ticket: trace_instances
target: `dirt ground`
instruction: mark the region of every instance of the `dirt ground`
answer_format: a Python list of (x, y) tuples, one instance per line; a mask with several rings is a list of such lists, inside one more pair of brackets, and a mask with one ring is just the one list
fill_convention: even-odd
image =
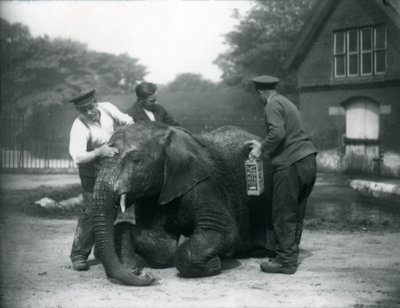
[(367, 231), (305, 230), (301, 244), (300, 267), (295, 275), (273, 275), (262, 273), (259, 268), (262, 259), (224, 260), (223, 271), (219, 276), (196, 279), (186, 279), (178, 277), (176, 269), (149, 270), (160, 279), (155, 286), (137, 288), (113, 284), (107, 280), (102, 265), (92, 259), (90, 270), (86, 272), (73, 271), (70, 264), (69, 255), (76, 222), (75, 213), (65, 213), (64, 218), (60, 215), (45, 215), (36, 211), (32, 203), (52, 192), (54, 198), (66, 197), (61, 193), (53, 192), (69, 188), (70, 194), (80, 187), (75, 175), (63, 177), (56, 176), (50, 181), (48, 176), (30, 176), (21, 181), (21, 176), (9, 175), (1, 180), (1, 284), (1, 307), (190, 307), (400, 307), (400, 233), (396, 231), (385, 231), (373, 232)]

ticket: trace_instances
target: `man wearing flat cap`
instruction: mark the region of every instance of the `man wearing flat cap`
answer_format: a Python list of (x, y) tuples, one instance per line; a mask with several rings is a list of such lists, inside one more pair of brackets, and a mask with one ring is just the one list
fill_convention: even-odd
[(280, 80), (273, 76), (263, 75), (252, 79), (260, 100), (265, 106), (264, 112), (267, 131), (267, 136), (261, 143), (255, 140), (247, 142), (252, 148), (248, 158), (270, 157), (273, 171), (272, 182), (272, 226), (275, 237), (275, 249), (276, 257), (261, 264), (261, 270), (268, 273), (275, 273), (292, 274), (296, 272), (299, 247), (302, 231), (307, 199), (312, 191), (316, 178), (316, 149), (305, 131), (300, 112), (290, 100), (278, 93), (275, 88)]
[(114, 131), (115, 127), (134, 123), (133, 120), (129, 115), (123, 113), (116, 107), (110, 103), (106, 102), (98, 103), (95, 96), (95, 89), (89, 89), (81, 92), (68, 101), (73, 103), (80, 115), (73, 123), (70, 133), (69, 153), (78, 167), (83, 193), (83, 213), (78, 222), (70, 256), (74, 270), (82, 271), (89, 269), (86, 261), (92, 249), (95, 239), (90, 214), (93, 189), (95, 183), (98, 158), (113, 157), (119, 150), (107, 144)]

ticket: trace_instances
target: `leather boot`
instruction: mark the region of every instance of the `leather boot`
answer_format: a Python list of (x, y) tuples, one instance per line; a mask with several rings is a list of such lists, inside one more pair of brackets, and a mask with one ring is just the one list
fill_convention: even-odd
[(89, 267), (86, 261), (82, 259), (80, 259), (72, 261), (73, 269), (77, 271), (85, 271), (89, 269)]
[(261, 263), (260, 267), (263, 272), (270, 273), (294, 274), (296, 272), (297, 268), (296, 266), (291, 266), (279, 263), (276, 259), (271, 259), (262, 263)]

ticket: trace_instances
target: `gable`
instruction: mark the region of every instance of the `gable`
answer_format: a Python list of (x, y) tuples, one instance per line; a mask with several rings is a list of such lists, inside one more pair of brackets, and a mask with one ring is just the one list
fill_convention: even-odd
[[(390, 37), (399, 41), (400, 31), (400, 8), (393, 4), (393, 0), (326, 0), (317, 2), (300, 32), (299, 37), (291, 49), (292, 51), (287, 57), (284, 66), (285, 69), (298, 68), (309, 52), (310, 48), (320, 36), (322, 31), (328, 26), (330, 22), (337, 23), (336, 28), (345, 27), (358, 27), (364, 25), (382, 22), (388, 23), (389, 27), (397, 33)], [(400, 53), (399, 43), (395, 43), (393, 47)]]
[[(302, 56), (298, 55), (296, 64), (292, 67), (297, 69), (297, 83), (300, 88), (319, 86), (350, 85), (374, 82), (374, 83), (385, 82), (400, 79), (400, 29), (388, 16), (387, 12), (381, 8), (380, 1), (370, 0), (343, 0), (338, 2), (332, 11), (325, 15), (324, 21), (312, 42), (302, 48), (306, 51)], [(380, 28), (384, 28), (383, 35), (387, 43), (385, 48), (385, 54), (382, 58), (381, 62), (385, 63), (383, 71), (375, 68), (375, 57), (370, 65), (374, 66), (372, 73), (361, 75), (361, 46), (358, 47), (358, 58), (352, 62), (348, 62), (344, 64), (347, 70), (349, 64), (359, 63), (356, 74), (351, 76), (349, 71), (343, 76), (336, 76), (336, 71), (337, 67), (334, 62), (338, 60), (334, 55), (335, 33), (340, 32), (358, 32), (357, 42), (361, 45), (361, 33), (365, 28), (369, 28), (373, 32)], [(374, 50), (370, 51), (371, 57), (375, 56)], [(348, 52), (344, 52), (347, 57)], [(350, 61), (346, 58), (344, 61)]]

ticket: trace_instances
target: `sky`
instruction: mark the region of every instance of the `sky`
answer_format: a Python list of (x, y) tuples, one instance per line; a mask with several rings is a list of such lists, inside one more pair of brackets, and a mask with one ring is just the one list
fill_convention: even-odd
[(92, 50), (117, 54), (126, 53), (131, 57), (139, 59), (139, 63), (147, 67), (148, 74), (146, 80), (161, 84), (167, 83), (173, 80), (178, 73), (192, 73), (201, 74), (204, 78), (218, 82), (222, 73), (213, 62), (218, 56), (230, 47), (224, 43), (223, 35), (233, 30), (238, 21), (232, 17), (233, 9), (238, 9), (241, 14), (245, 14), (254, 3), (250, 0), (134, 0), (132, 1), (0, 1), (0, 16), (12, 23), (19, 22), (29, 27), (32, 36), (42, 36), (46, 34), (51, 38), (69, 38), (87, 44), (88, 48)]

